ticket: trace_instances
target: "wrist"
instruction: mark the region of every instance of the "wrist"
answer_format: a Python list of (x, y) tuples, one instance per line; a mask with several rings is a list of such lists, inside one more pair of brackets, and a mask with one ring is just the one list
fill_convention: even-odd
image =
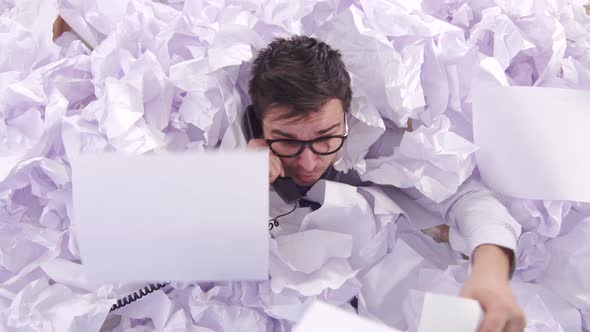
[(504, 248), (494, 245), (488, 244), (484, 244), (477, 247), (474, 251), (472, 257), (472, 275), (489, 278), (493, 278), (496, 280), (504, 280), (508, 282), (510, 275), (510, 268), (511, 252)]

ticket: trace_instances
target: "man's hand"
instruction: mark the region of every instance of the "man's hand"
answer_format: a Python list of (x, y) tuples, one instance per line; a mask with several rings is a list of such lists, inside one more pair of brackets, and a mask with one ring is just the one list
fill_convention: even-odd
[(58, 16), (54, 22), (53, 27), (53, 40), (57, 39), (62, 34), (67, 31), (71, 31), (71, 29), (67, 23), (59, 16)]
[(479, 301), (485, 312), (483, 321), (480, 325), (478, 332), (523, 332), (526, 325), (524, 314), (517, 303), (512, 293), (509, 283), (510, 258), (506, 250), (494, 245), (481, 245), (474, 250), (473, 259), (473, 266), (471, 275), (465, 284), (461, 292), (460, 296), (471, 298)]
[[(273, 183), (279, 176), (283, 177), (285, 176), (284, 169), (281, 162), (280, 158), (275, 155), (269, 150), (269, 183)], [(265, 140), (261, 139), (253, 139), (248, 142), (248, 147), (253, 148), (260, 148), (267, 147)]]

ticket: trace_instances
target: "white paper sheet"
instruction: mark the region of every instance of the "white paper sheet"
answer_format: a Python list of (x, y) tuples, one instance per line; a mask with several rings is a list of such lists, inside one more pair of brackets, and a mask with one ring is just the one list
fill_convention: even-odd
[(481, 149), (475, 153), (481, 176), (491, 189), (505, 195), (528, 199), (551, 200), (561, 200), (590, 202), (590, 144), (590, 112), (588, 108), (590, 104), (590, 92), (552, 88), (516, 87), (496, 87), (487, 86), (475, 90), (473, 100), (474, 141)]
[(82, 260), (91, 280), (100, 282), (121, 281), (125, 282), (155, 280), (186, 281), (227, 280), (263, 280), (268, 278), (268, 152), (247, 152), (129, 156), (115, 155), (81, 155), (73, 164), (73, 184), (75, 219), (73, 226), (77, 235)]
[(294, 327), (293, 332), (320, 332), (329, 331), (352, 332), (368, 331), (375, 332), (399, 332), (399, 330), (392, 329), (381, 323), (359, 316), (354, 313), (348, 312), (338, 307), (330, 305), (320, 301), (314, 301), (307, 309), (299, 322)]
[(479, 324), (483, 316), (483, 312), (478, 302), (475, 300), (431, 293), (425, 293), (423, 308), (418, 332), (438, 332), (442, 331), (465, 332), (476, 332)]

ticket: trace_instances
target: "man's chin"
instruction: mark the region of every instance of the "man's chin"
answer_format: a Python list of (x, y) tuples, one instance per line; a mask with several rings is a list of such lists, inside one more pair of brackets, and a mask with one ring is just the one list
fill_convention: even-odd
[(310, 177), (292, 176), (293, 182), (299, 186), (308, 187), (313, 186), (320, 178), (316, 176), (317, 177)]

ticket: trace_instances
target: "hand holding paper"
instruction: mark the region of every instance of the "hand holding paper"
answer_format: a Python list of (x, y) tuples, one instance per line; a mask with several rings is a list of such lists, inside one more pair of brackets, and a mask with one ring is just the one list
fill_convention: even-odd
[(463, 286), (461, 292), (461, 296), (477, 300), (483, 308), (485, 312), (479, 331), (522, 331), (526, 325), (523, 312), (513, 295), (509, 282), (510, 268), (509, 254), (503, 249), (493, 245), (485, 244), (476, 248), (473, 254), (472, 262), (472, 271), (468, 279)]

